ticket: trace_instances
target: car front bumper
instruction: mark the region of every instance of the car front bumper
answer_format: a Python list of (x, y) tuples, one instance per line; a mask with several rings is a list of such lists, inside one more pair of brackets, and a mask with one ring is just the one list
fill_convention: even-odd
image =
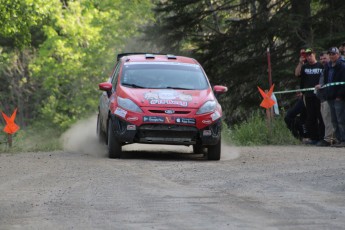
[(183, 145), (189, 145), (200, 144), (205, 146), (210, 145), (214, 145), (218, 143), (221, 137), (221, 119), (219, 119), (212, 124), (203, 128), (204, 129), (198, 129), (194, 126), (183, 125), (173, 124), (144, 124), (140, 126), (135, 125), (119, 118), (119, 117), (112, 115), (111, 119), (114, 124), (115, 129), (114, 132), (116, 137), (120, 142), (125, 143), (143, 143), (160, 144)]

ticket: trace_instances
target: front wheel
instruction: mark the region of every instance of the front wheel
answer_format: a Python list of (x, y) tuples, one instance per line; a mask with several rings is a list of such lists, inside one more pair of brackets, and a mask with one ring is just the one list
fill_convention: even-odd
[(207, 158), (209, 160), (220, 160), (221, 154), (221, 139), (219, 139), (219, 142), (215, 145), (210, 146), (208, 147)]
[(117, 139), (114, 132), (115, 132), (114, 126), (112, 121), (111, 118), (109, 118), (108, 123), (108, 150), (109, 158), (121, 158), (122, 150), (122, 146), (120, 142)]
[(197, 143), (193, 145), (193, 153), (196, 154), (204, 154), (204, 150), (205, 148), (199, 143)]

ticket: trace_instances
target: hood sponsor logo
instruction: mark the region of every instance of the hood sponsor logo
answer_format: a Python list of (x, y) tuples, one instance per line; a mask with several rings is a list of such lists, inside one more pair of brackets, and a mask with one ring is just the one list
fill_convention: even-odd
[(147, 122), (158, 123), (163, 123), (165, 122), (165, 118), (164, 117), (156, 116), (144, 116), (143, 118), (143, 122)]
[(178, 105), (183, 107), (187, 107), (188, 105), (188, 103), (184, 101), (170, 100), (151, 100), (150, 103), (152, 105), (157, 105), (155, 104), (162, 105)]
[(171, 90), (161, 90), (163, 91), (151, 92), (147, 92), (144, 94), (144, 98), (149, 101), (150, 105), (165, 105), (163, 104), (172, 105), (178, 105), (183, 107), (187, 107), (189, 101), (192, 101), (192, 96), (187, 94), (179, 93), (177, 91)]
[(127, 111), (119, 107), (117, 107), (114, 113), (115, 114), (123, 118), (125, 118), (127, 113)]
[(177, 98), (178, 94), (177, 95), (176, 91), (166, 90), (168, 91), (159, 91), (158, 94), (160, 99), (170, 100), (175, 99)]
[(157, 93), (152, 92), (148, 92), (144, 94), (144, 98), (147, 100), (151, 100), (156, 99), (156, 100), (160, 98), (159, 97)]
[(179, 97), (180, 100), (185, 101), (191, 101), (192, 100), (192, 96), (187, 94), (180, 94)]

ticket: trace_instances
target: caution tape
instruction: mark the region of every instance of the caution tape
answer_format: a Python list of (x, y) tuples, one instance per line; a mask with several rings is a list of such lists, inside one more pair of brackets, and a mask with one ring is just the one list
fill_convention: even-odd
[[(315, 87), (311, 87), (313, 88), (306, 88), (293, 90), (279, 91), (273, 93), (275, 94), (279, 94), (290, 93), (297, 92), (314, 91), (315, 89)], [(325, 88), (331, 86), (344, 85), (345, 83), (345, 82), (335, 82), (333, 83), (328, 83), (322, 86), (321, 88)]]

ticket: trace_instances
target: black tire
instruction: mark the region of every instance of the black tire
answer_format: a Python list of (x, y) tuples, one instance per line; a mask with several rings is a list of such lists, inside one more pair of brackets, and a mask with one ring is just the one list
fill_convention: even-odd
[(122, 152), (122, 146), (120, 142), (117, 139), (115, 135), (115, 131), (113, 123), (111, 119), (109, 117), (108, 124), (108, 150), (109, 158), (121, 158)]
[(208, 147), (207, 159), (210, 160), (220, 160), (221, 154), (221, 138), (218, 143), (216, 145), (212, 145)]
[(204, 149), (205, 149), (202, 145), (197, 143), (198, 144), (194, 144), (193, 147), (193, 153), (196, 154), (204, 154)]
[(100, 143), (107, 143), (105, 132), (102, 130), (101, 125), (102, 125), (100, 119), (100, 114), (98, 114), (97, 121), (97, 128), (96, 130), (98, 139)]

